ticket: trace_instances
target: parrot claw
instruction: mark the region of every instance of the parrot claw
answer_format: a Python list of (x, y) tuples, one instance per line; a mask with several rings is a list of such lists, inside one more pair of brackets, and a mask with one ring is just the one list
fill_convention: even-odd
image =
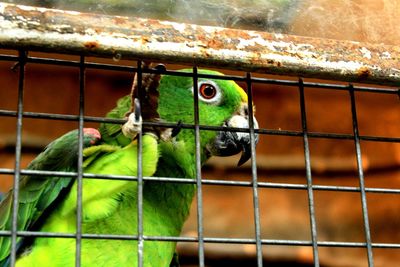
[(165, 72), (166, 70), (166, 69), (165, 65), (161, 64), (157, 64), (159, 65), (155, 66), (155, 69), (161, 72)]
[(176, 137), (180, 132), (182, 128), (182, 122), (183, 121), (179, 120), (176, 126), (172, 129), (171, 136), (172, 137)]
[(134, 112), (133, 112), (128, 116), (128, 120), (122, 127), (122, 131), (125, 136), (133, 140), (142, 130), (142, 121), (140, 103), (139, 99), (135, 98), (134, 101)]

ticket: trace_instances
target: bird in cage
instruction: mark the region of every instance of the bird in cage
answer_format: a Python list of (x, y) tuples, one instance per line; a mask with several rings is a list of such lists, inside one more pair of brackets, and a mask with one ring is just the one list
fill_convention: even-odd
[[(233, 81), (183, 76), (160, 75), (166, 69), (158, 65), (155, 72), (136, 74), (131, 93), (119, 100), (116, 107), (107, 114), (107, 118), (126, 118), (126, 124), (101, 123), (98, 133), (94, 128), (90, 133), (84, 130), (82, 171), (86, 174), (108, 175), (107, 179), (86, 178), (82, 180), (82, 198), (77, 198), (78, 183), (76, 179), (44, 176), (39, 177), (23, 175), (19, 190), (18, 229), (54, 233), (77, 233), (77, 206), (81, 201), (81, 234), (101, 235), (94, 238), (82, 238), (79, 248), (81, 266), (136, 266), (141, 259), (144, 266), (173, 266), (176, 260), (176, 241), (157, 241), (157, 237), (178, 237), (187, 218), (196, 189), (195, 183), (179, 183), (168, 181), (144, 180), (142, 187), (141, 211), (142, 235), (149, 237), (154, 236), (156, 240), (145, 240), (143, 246), (138, 245), (138, 184), (136, 179), (123, 179), (111, 176), (137, 177), (139, 168), (143, 177), (196, 178), (197, 169), (196, 159), (202, 166), (211, 156), (230, 156), (242, 152), (239, 166), (251, 157), (251, 135), (243, 130), (236, 131), (232, 128), (259, 128), (256, 119), (249, 116), (248, 98), (244, 90)], [(17, 266), (76, 266), (76, 238), (48, 237), (17, 237)], [(61, 163), (65, 157), (63, 149), (73, 153), (75, 162), (69, 161), (70, 166), (60, 165), (57, 161), (42, 165), (51, 170), (76, 171), (78, 147), (70, 145), (77, 143), (77, 137), (67, 143), (59, 143), (66, 138), (62, 137), (53, 142), (62, 148), (55, 151), (55, 145), (51, 145), (32, 162), (47, 159), (41, 155), (51, 154), (53, 159), (58, 157)], [(10, 230), (12, 223), (12, 189), (0, 205), (0, 216), (1, 230)], [(10, 263), (11, 237), (1, 236), (0, 261), (5, 267)], [(197, 139), (194, 124), (222, 127), (217, 130), (199, 130)], [(207, 70), (198, 70), (198, 74), (223, 75), (218, 72)], [(174, 127), (156, 126), (157, 122), (173, 123)], [(258, 136), (253, 133), (253, 143), (257, 144)], [(151, 67), (147, 62), (141, 68), (147, 70)], [(191, 73), (191, 69), (185, 69), (181, 73)], [(141, 159), (141, 168), (138, 167), (138, 155)], [(198, 110), (194, 107), (198, 99)], [(197, 147), (199, 158), (195, 157)], [(127, 238), (117, 238), (122, 235)]]

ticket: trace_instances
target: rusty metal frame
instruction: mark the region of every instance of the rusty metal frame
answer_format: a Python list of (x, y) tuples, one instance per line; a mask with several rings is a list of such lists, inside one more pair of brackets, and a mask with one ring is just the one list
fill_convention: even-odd
[(262, 73), (308, 77), (355, 82), (374, 83), (399, 86), (400, 82), (400, 46), (396, 46), (304, 37), (255, 31), (249, 31), (171, 22), (150, 19), (103, 15), (16, 5), (0, 2), (0, 48), (37, 50), (51, 52), (129, 59), (140, 59), (164, 61), (210, 67), (218, 67)]

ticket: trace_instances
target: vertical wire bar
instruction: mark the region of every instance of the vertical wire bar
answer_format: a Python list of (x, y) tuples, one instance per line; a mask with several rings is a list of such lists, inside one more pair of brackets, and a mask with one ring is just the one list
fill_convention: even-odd
[(304, 92), (304, 86), (303, 81), (300, 77), (299, 82), (300, 103), (301, 113), (302, 126), (303, 136), (303, 142), (305, 161), (307, 184), (308, 199), (310, 218), (311, 234), (313, 251), (314, 265), (316, 267), (320, 266), (319, 262), (319, 258), (317, 240), (317, 232), (314, 203), (314, 199), (312, 185), (312, 180), (311, 165), (309, 144), (308, 137), (308, 133), (306, 112)]
[(349, 84), (349, 89), (351, 104), (352, 120), (353, 126), (353, 130), (355, 146), (356, 151), (357, 165), (359, 180), (361, 199), (364, 227), (366, 242), (368, 261), (368, 266), (373, 267), (374, 265), (370, 231), (367, 203), (364, 178), (361, 149), (359, 134), (355, 99), (353, 84)]
[(20, 50), (19, 53), (19, 60), (17, 64), (19, 65), (19, 72), (18, 95), (17, 118), (16, 133), (15, 160), (15, 172), (13, 182), (13, 201), (12, 216), (11, 237), (10, 266), (15, 266), (16, 260), (18, 220), (19, 187), (21, 160), (22, 138), (23, 102), (24, 91), (25, 73), (25, 68), (26, 62), (27, 52)]
[(255, 234), (256, 243), (257, 265), (259, 267), (263, 266), (263, 259), (262, 250), (261, 235), (260, 212), (259, 206), (258, 185), (257, 171), (256, 154), (256, 140), (254, 128), (253, 114), (254, 116), (253, 107), (253, 102), (251, 74), (250, 72), (247, 72), (246, 77), (246, 81), (248, 93), (248, 100), (249, 118), (248, 116), (249, 124), (250, 141), (251, 149), (251, 165), (252, 179), (253, 201), (254, 212)]
[[(137, 220), (138, 242), (138, 248), (137, 246), (138, 254), (138, 267), (142, 267), (144, 262), (144, 249), (143, 226), (143, 186), (142, 163), (142, 132), (140, 131), (137, 137), (137, 191), (138, 189), (137, 196), (137, 208), (138, 216)], [(137, 65), (137, 83), (139, 102), (141, 102), (143, 98), (142, 83), (142, 62), (138, 60)], [(142, 107), (142, 105), (139, 106)]]
[(79, 141), (78, 146), (78, 152), (77, 175), (77, 195), (76, 228), (76, 251), (75, 266), (77, 267), (81, 266), (82, 236), (82, 213), (83, 209), (82, 204), (83, 178), (83, 167), (82, 169), (83, 161), (83, 137), (84, 115), (84, 102), (85, 80), (85, 57), (80, 55), (79, 76), (79, 109), (78, 132)]
[(194, 112), (195, 134), (195, 146), (196, 180), (197, 206), (197, 220), (198, 242), (198, 248), (199, 266), (204, 267), (204, 244), (203, 221), (203, 205), (202, 194), (201, 171), (201, 166), (200, 143), (199, 113), (198, 88), (198, 71), (197, 67), (193, 67), (193, 84), (194, 106)]

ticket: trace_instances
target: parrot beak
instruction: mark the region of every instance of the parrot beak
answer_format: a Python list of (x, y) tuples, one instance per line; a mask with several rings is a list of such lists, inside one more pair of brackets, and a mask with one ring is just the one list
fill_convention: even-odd
[[(237, 154), (242, 151), (241, 157), (237, 165), (240, 166), (246, 162), (247, 160), (251, 158), (251, 149), (250, 134), (246, 132), (236, 132), (225, 130), (221, 130), (223, 131), (218, 132), (215, 138), (213, 143), (207, 147), (211, 154), (215, 156), (231, 156)], [(223, 127), (242, 128), (249, 128), (249, 122), (247, 113), (247, 104), (243, 104), (238, 113), (233, 116), (228, 120), (224, 122)], [(258, 129), (258, 123), (255, 117), (253, 115), (253, 121), (254, 129)], [(258, 142), (258, 134), (255, 134), (255, 144), (259, 143)]]

